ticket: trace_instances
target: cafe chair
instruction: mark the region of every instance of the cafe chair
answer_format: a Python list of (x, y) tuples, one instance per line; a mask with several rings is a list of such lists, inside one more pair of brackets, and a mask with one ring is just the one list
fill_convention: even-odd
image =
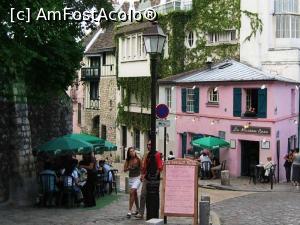
[(56, 179), (55, 175), (51, 174), (41, 174), (39, 175), (40, 191), (40, 197), (39, 201), (42, 206), (53, 206), (53, 200), (56, 196), (57, 191), (56, 186)]
[(105, 180), (105, 176), (103, 172), (102, 171), (98, 171), (97, 175), (96, 184), (96, 197), (99, 198), (100, 196), (104, 196), (105, 190), (105, 184), (106, 184)]
[[(118, 170), (116, 169), (113, 169), (109, 170), (107, 179), (109, 187), (109, 194), (111, 194), (114, 190), (117, 195), (117, 190), (116, 177), (117, 173), (118, 175)], [(110, 173), (112, 178), (109, 182), (109, 180), (110, 175), (109, 175)]]
[(63, 177), (62, 175), (62, 188), (60, 200), (60, 204), (61, 206), (64, 199), (65, 205), (68, 207), (66, 208), (71, 208), (75, 206), (75, 200), (76, 196), (75, 191), (75, 181), (74, 177), (68, 175), (64, 175)]
[(204, 178), (210, 179), (211, 175), (210, 176), (211, 170), (210, 172), (211, 166), (211, 162), (207, 161), (205, 161), (201, 163), (201, 179), (206, 179)]

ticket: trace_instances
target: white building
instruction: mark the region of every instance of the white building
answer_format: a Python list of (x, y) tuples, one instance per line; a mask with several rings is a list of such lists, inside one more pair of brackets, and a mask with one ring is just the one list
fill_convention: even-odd
[(251, 1), (247, 0), (241, 0), (241, 9), (257, 13), (263, 24), (263, 29), (262, 33), (258, 33), (255, 38), (252, 38), (251, 41), (243, 42), (251, 29), (247, 16), (242, 16), (240, 35), (240, 41), (241, 45), (240, 52), (240, 57), (241, 61), (251, 64), (253, 66), (276, 75), (279, 74), (295, 80), (300, 80), (300, 0), (271, 0), (267, 1), (255, 0)]

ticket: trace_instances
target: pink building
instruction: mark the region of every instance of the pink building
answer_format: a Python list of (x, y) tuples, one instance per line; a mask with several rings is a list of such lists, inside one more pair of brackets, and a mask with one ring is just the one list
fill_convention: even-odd
[(230, 60), (208, 68), (176, 75), (159, 81), (160, 87), (160, 93), (163, 88), (174, 91), (176, 96), (175, 110), (170, 130), (175, 129), (176, 139), (175, 151), (178, 157), (182, 157), (191, 147), (190, 142), (194, 138), (206, 135), (222, 137), (231, 144), (230, 149), (221, 149), (215, 154), (219, 154), (220, 161), (226, 160), (226, 166), (232, 176), (249, 175), (250, 165), (266, 162), (266, 158), (270, 156), (277, 165), (276, 178), (279, 173), (280, 181), (285, 179), (285, 171), (283, 165), (284, 161), (283, 157), (289, 150), (297, 147), (299, 101), (298, 82), (276, 75), (272, 75), (236, 61)]

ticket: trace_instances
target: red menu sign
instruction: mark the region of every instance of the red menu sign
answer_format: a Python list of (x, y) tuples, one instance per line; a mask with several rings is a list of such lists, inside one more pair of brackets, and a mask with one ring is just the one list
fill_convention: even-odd
[(164, 169), (164, 184), (163, 188), (162, 209), (162, 216), (175, 216), (194, 217), (194, 220), (197, 221), (198, 209), (198, 170), (198, 162), (190, 159), (175, 159), (177, 160), (166, 161)]

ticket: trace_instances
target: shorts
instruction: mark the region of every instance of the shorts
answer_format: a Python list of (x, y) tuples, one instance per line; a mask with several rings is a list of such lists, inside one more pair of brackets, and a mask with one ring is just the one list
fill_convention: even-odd
[(139, 176), (137, 177), (129, 177), (129, 188), (132, 189), (138, 189), (141, 183), (140, 177)]

